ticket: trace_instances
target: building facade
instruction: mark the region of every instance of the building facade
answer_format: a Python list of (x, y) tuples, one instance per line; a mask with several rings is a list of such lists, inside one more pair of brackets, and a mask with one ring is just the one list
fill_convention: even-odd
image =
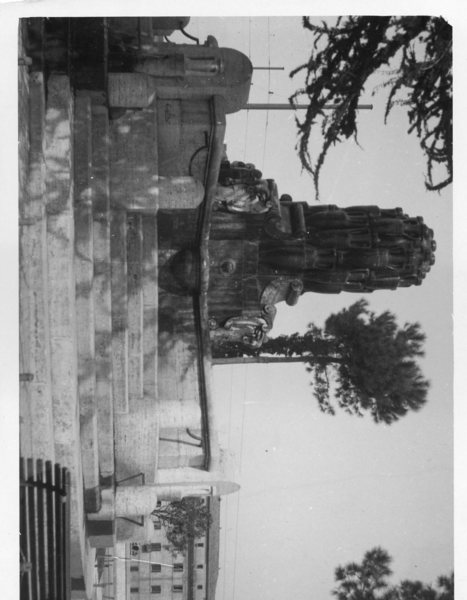
[(214, 598), (218, 571), (220, 501), (218, 497), (205, 498), (211, 514), (212, 521), (205, 535), (197, 537), (191, 541), (184, 552), (175, 551), (167, 539), (163, 528), (157, 519), (152, 520), (151, 526), (152, 530), (147, 533), (147, 541), (122, 543), (118, 544), (116, 548), (120, 582), (116, 591), (116, 598), (132, 600), (209, 600)]

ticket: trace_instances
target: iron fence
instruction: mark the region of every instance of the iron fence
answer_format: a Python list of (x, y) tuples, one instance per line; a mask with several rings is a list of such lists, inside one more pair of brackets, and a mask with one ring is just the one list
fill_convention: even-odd
[(69, 499), (70, 475), (67, 469), (49, 461), (20, 458), (20, 600), (68, 600), (71, 596), (71, 584), (69, 556), (70, 538), (70, 504)]

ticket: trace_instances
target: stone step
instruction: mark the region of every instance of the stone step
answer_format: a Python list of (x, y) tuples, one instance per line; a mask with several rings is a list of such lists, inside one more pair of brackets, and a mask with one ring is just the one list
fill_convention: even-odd
[(139, 402), (143, 399), (143, 304), (142, 281), (143, 238), (142, 225), (142, 215), (129, 213), (127, 217), (127, 262), (128, 274), (127, 279), (128, 309), (128, 386), (129, 400)]
[(129, 210), (140, 210), (144, 212), (153, 212), (157, 211), (159, 193), (158, 184), (157, 124), (155, 109), (151, 108), (142, 110), (129, 110), (117, 119), (113, 119), (111, 123), (111, 193), (113, 206)]
[(115, 416), (115, 439), (116, 477), (119, 482), (133, 478), (139, 473), (144, 473), (146, 483), (153, 483), (157, 466), (158, 418), (155, 408), (157, 377), (157, 350), (158, 320), (157, 251), (157, 217), (153, 215), (145, 215), (129, 212), (126, 219), (127, 257), (127, 312), (128, 334), (128, 406), (126, 412), (117, 412)]
[(77, 349), (75, 303), (75, 274), (74, 263), (75, 245), (73, 191), (73, 162), (72, 141), (73, 99), (68, 78), (63, 75), (51, 75), (48, 80), (44, 143), (45, 175), (45, 197), (47, 226), (46, 235), (47, 260), (48, 316), (50, 336), (50, 365), (54, 431), (55, 460), (69, 469), (71, 476), (70, 560), (72, 581), (82, 579), (83, 569), (86, 564), (86, 543), (84, 534), (83, 477), (81, 460), (79, 427), (80, 419), (77, 378)]
[(19, 309), (21, 317), (19, 326), (20, 344), (20, 430), (21, 456), (39, 458), (55, 461), (55, 450), (53, 440), (53, 415), (51, 393), (48, 312), (46, 232), (47, 228), (44, 200), (45, 194), (45, 164), (42, 149), (42, 142), (45, 125), (45, 100), (44, 81), (42, 73), (35, 72), (29, 76), (29, 113), (25, 118), (29, 123), (29, 150), (24, 171), (28, 173), (28, 177), (21, 189), (19, 221), (19, 255), (20, 260), (19, 283)]
[(128, 413), (128, 304), (127, 287), (126, 212), (117, 209), (112, 211), (111, 220), (111, 258), (112, 318), (112, 389), (114, 404), (115, 413)]
[[(157, 294), (151, 286), (149, 274), (151, 268), (142, 266), (142, 260), (152, 265), (158, 254), (152, 254), (148, 241), (150, 236), (151, 244), (156, 243), (155, 225), (143, 225), (147, 217), (137, 216), (138, 209), (147, 202), (157, 183), (158, 164), (157, 145), (157, 122), (155, 108), (142, 111), (129, 111), (118, 119), (111, 121), (110, 128), (111, 143), (110, 154), (110, 179), (112, 218), (111, 256), (112, 260), (112, 346), (114, 407), (117, 413), (124, 414), (129, 412), (129, 397), (137, 401), (145, 394), (145, 377), (150, 390), (154, 387), (155, 374), (144, 375), (146, 369), (152, 370), (155, 357), (148, 338), (144, 342), (143, 331), (146, 323), (154, 322), (149, 327), (155, 327), (157, 319), (154, 314), (157, 304)], [(153, 222), (157, 204), (154, 199), (152, 210)], [(129, 184), (132, 191), (130, 195), (126, 191)], [(147, 234), (143, 235), (143, 227), (147, 229)]]
[(114, 462), (113, 439), (114, 435), (113, 420), (112, 377), (112, 320), (111, 297), (111, 230), (109, 180), (109, 129), (108, 112), (105, 106), (95, 105), (91, 108), (92, 118), (92, 166), (91, 170), (93, 214), (93, 249), (94, 269), (93, 286), (95, 342), (95, 399), (97, 407), (97, 421), (99, 445), (99, 465), (101, 478), (114, 478)]
[[(155, 111), (151, 110), (130, 112), (111, 123), (111, 185), (113, 230), (112, 241), (112, 285), (113, 339), (119, 351), (113, 353), (114, 364), (125, 364), (123, 357), (127, 356), (126, 371), (114, 369), (115, 433), (116, 477), (118, 481), (133, 477), (139, 472), (143, 472), (147, 482), (153, 482), (157, 465), (158, 422), (154, 409), (157, 386), (157, 358), (158, 312), (158, 294), (157, 203), (148, 211), (140, 211), (147, 193), (157, 184), (158, 163), (157, 154), (157, 121)], [(124, 191), (129, 179), (138, 180), (136, 196), (129, 198)], [(144, 432), (137, 426), (141, 421), (145, 423)], [(152, 134), (142, 136), (143, 130)], [(142, 448), (148, 449), (142, 455)], [(141, 139), (145, 140), (141, 147)]]
[(54, 415), (54, 434), (56, 447), (80, 442), (77, 438), (79, 419), (74, 420), (79, 408), (76, 385), (76, 337), (75, 314), (74, 263), (74, 232), (72, 174), (72, 139), (71, 135), (72, 105), (72, 97), (67, 76), (57, 76), (49, 77), (44, 151), (46, 170), (46, 196), (47, 230), (46, 234), (47, 262), (48, 311), (50, 338), (52, 394)]
[(91, 99), (85, 96), (76, 96), (75, 101), (74, 122), (73, 126), (74, 140), (74, 209), (75, 235), (75, 285), (78, 363), (78, 388), (80, 411), (80, 435), (83, 470), (84, 498), (86, 511), (98, 512), (100, 505), (97, 412), (95, 397), (95, 340), (93, 283), (94, 267), (93, 220), (92, 193), (92, 140)]
[[(144, 357), (143, 362), (143, 390), (145, 398), (151, 402), (155, 402), (157, 393), (157, 373), (158, 351), (158, 309), (159, 305), (158, 278), (158, 248), (157, 225), (157, 213), (153, 216), (148, 215), (143, 218), (143, 324), (144, 331), (143, 348)], [(153, 120), (154, 134), (153, 141), (154, 145), (153, 152), (156, 174), (159, 175), (158, 150), (157, 110), (155, 106)], [(155, 452), (156, 462), (155, 468), (157, 469), (157, 452)]]
[(155, 401), (157, 389), (157, 374), (158, 344), (154, 342), (158, 337), (158, 273), (157, 216), (144, 215), (142, 226), (143, 241), (142, 252), (142, 278), (143, 308), (143, 394), (146, 399)]

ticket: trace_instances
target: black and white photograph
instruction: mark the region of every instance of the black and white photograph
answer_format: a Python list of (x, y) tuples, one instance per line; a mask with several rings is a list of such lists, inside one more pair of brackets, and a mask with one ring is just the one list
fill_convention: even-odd
[(4, 554), (14, 555), (11, 599), (32, 600), (458, 600), (466, 586), (455, 549), (454, 484), (465, 466), (454, 462), (454, 432), (459, 390), (454, 388), (455, 319), (464, 304), (455, 297), (454, 233), (453, 132), (453, 42), (467, 32), (440, 3), (384, 9), (340, 12), (300, 2), (287, 13), (218, 16), (221, 6), (204, 15), (173, 16), (177, 7), (145, 6), (143, 11), (105, 4), (107, 13), (37, 2), (13, 12), (0, 8), (14, 27), (14, 93), (3, 111), (18, 140), (8, 150), (17, 155), (8, 175), (16, 182), (8, 201), (14, 209), (1, 249), (17, 272), (17, 289), (11, 293), (13, 342), (5, 352), (16, 387), (9, 395), (11, 422), (5, 421), (5, 453), (14, 466), (12, 528)]

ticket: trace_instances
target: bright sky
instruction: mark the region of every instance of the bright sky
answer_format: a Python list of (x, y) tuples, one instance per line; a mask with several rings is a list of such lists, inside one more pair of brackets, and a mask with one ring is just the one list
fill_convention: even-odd
[[(241, 600), (265, 597), (281, 600), (292, 591), (295, 599), (330, 598), (335, 566), (361, 558), (366, 550), (381, 544), (394, 558), (395, 582), (405, 577), (435, 583), (437, 576), (453, 569), (452, 362), (452, 290), (451, 188), (440, 195), (424, 192), (424, 161), (416, 139), (407, 136), (407, 116), (403, 109), (391, 115), (388, 126), (383, 125), (384, 96), (371, 97), (370, 87), (367, 100), (375, 105), (374, 111), (361, 111), (359, 143), (347, 142), (330, 154), (322, 174), (322, 202), (341, 205), (376, 204), (382, 207), (402, 206), (411, 216), (421, 215), (434, 230), (438, 246), (435, 265), (422, 286), (367, 296), (374, 311), (390, 309), (404, 321), (419, 321), (428, 338), (423, 368), (432, 383), (426, 408), (389, 427), (345, 415), (330, 417), (320, 413), (312, 396), (308, 375), (302, 365), (255, 365), (215, 368), (214, 379), (219, 401), (225, 405), (224, 441), (236, 457), (242, 491), (225, 499), (217, 600)], [(226, 18), (207, 20), (192, 19), (187, 30), (204, 41), (208, 33), (213, 34), (221, 46), (233, 47), (249, 55), (254, 66), (284, 66), (284, 71), (254, 71), (251, 102), (285, 102), (303, 79), (289, 80), (289, 71), (306, 60), (311, 40), (298, 18)], [(266, 177), (276, 178), (280, 193), (289, 193), (297, 200), (315, 201), (311, 178), (302, 172), (295, 152), (296, 132), (293, 114), (281, 111), (269, 112), (243, 111), (228, 118), (226, 140), (229, 159), (256, 163)], [(337, 296), (306, 295), (295, 308), (281, 307), (273, 333), (302, 331), (311, 320), (320, 325), (329, 314), (356, 301), (359, 296), (344, 294)]]
[[(322, 175), (322, 202), (343, 205), (375, 203), (383, 207), (401, 206), (412, 215), (421, 215), (434, 230), (438, 244), (437, 261), (422, 287), (392, 292), (378, 292), (369, 297), (373, 310), (391, 309), (404, 321), (419, 320), (428, 337), (424, 370), (432, 382), (429, 403), (423, 410), (388, 428), (354, 417), (321, 415), (312, 397), (308, 377), (301, 365), (277, 366), (217, 367), (214, 376), (220, 402), (225, 404), (224, 441), (236, 455), (243, 489), (225, 500), (217, 600), (252, 600), (261, 597), (277, 600), (292, 596), (297, 600), (329, 599), (336, 565), (361, 558), (374, 544), (384, 546), (394, 558), (395, 582), (403, 578), (419, 578), (429, 583), (452, 568), (452, 314), (451, 205), (451, 189), (441, 196), (423, 192), (423, 160), (416, 141), (407, 136), (403, 111), (384, 128), (379, 110), (360, 114), (360, 149), (349, 141), (330, 154)], [(306, 59), (310, 41), (299, 20), (280, 18), (268, 19), (215, 19), (201, 25), (194, 17), (187, 30), (204, 40), (208, 32), (216, 36), (220, 45), (234, 47), (251, 56), (254, 65), (285, 66), (285, 71), (255, 72), (250, 101), (284, 102), (300, 81), (289, 82), (288, 71)], [(276, 178), (280, 192), (313, 203), (311, 178), (302, 174), (294, 149), (296, 139), (293, 116), (285, 112), (264, 114), (243, 113), (228, 118), (227, 139), (229, 158), (254, 162), (266, 176)], [(23, 3), (2, 7), (3, 28), (0, 48), (10, 67), (2, 76), (3, 91), (16, 89), (16, 16), (121, 14), (194, 14), (193, 3), (172, 2), (166, 9), (147, 0), (120, 3), (84, 0), (80, 3), (57, 1)], [(5, 288), (0, 309), (8, 343), (1, 346), (3, 373), (0, 390), (2, 398), (17, 399), (17, 311), (16, 228), (3, 227), (0, 241)], [(276, 334), (304, 329), (311, 320), (319, 324), (331, 313), (358, 299), (358, 295), (323, 296), (312, 294), (302, 298), (297, 307), (280, 310), (274, 330)], [(200, 0), (195, 4), (198, 14), (218, 14), (227, 10), (234, 14), (305, 12), (309, 3), (295, 0), (286, 8), (272, 3), (252, 5), (242, 0), (220, 8), (216, 3)], [(9, 182), (15, 168), (16, 124), (13, 118), (4, 120), (0, 163)], [(374, 13), (376, 3), (314, 0), (312, 9), (318, 14)], [(9, 549), (18, 537), (14, 519), (4, 519), (0, 531), (4, 543), (1, 558), (5, 571), (15, 572), (16, 560)], [(17, 436), (6, 411), (0, 418), (4, 454), (17, 456)], [(16, 193), (14, 183), (2, 208), (5, 223), (16, 222)], [(440, 13), (439, 2), (412, 0), (412, 14)], [(15, 115), (16, 95), (1, 93), (3, 114)], [(4, 489), (15, 489), (16, 467), (3, 474)], [(466, 120), (457, 112), (457, 141), (464, 139)], [(457, 41), (467, 38), (465, 20), (456, 20)], [(407, 13), (407, 4), (393, 0), (391, 8), (395, 15)], [(464, 475), (458, 488), (465, 495), (465, 467), (458, 458), (458, 475)], [(462, 289), (458, 290), (457, 319), (462, 321)], [(456, 57), (464, 59), (465, 46), (458, 44)], [(465, 410), (459, 402), (456, 416), (465, 418)], [(457, 270), (465, 277), (464, 263), (457, 261)], [(454, 4), (447, 0), (441, 5), (452, 12)], [(462, 167), (457, 169), (456, 181), (463, 181)], [(458, 336), (458, 347), (466, 345)]]

